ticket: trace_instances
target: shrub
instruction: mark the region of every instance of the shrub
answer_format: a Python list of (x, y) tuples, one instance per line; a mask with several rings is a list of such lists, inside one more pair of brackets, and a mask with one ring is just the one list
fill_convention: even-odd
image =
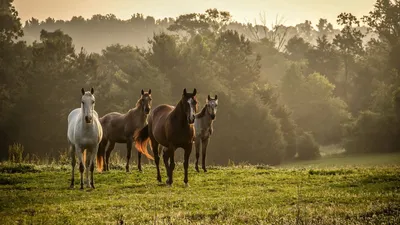
[(297, 139), (297, 150), (298, 158), (304, 160), (320, 158), (319, 146), (317, 142), (315, 140), (313, 136), (310, 132), (301, 132)]
[(398, 139), (399, 132), (396, 124), (396, 120), (394, 115), (385, 115), (378, 113), (370, 111), (362, 111), (356, 120), (346, 126), (348, 134), (345, 143), (345, 148), (346, 152), (351, 153), (384, 152), (389, 152), (398, 151), (399, 142)]

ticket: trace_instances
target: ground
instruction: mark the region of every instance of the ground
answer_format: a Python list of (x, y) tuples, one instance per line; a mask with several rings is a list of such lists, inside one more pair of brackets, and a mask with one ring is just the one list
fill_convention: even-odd
[[(332, 157), (311, 162), (296, 163), (277, 167), (242, 165), (226, 167), (210, 167), (208, 172), (196, 173), (191, 163), (189, 178), (190, 187), (185, 188), (183, 184), (183, 165), (178, 163), (174, 174), (175, 182), (172, 187), (157, 183), (155, 168), (151, 165), (144, 166), (144, 172), (140, 173), (134, 168), (132, 172), (126, 173), (121, 166), (109, 172), (95, 175), (96, 190), (79, 190), (79, 179), (76, 179), (76, 188), (70, 191), (69, 187), (71, 166), (50, 165), (46, 166), (4, 163), (0, 164), (0, 224), (400, 224), (400, 154), (389, 155), (376, 155), (350, 158)], [(165, 170), (162, 174), (165, 183)]]

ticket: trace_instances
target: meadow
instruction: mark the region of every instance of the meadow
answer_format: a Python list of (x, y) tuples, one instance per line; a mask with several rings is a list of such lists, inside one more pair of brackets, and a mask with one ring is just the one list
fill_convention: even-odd
[[(175, 172), (175, 181), (172, 187), (157, 183), (154, 165), (145, 164), (143, 173), (138, 172), (133, 165), (133, 171), (127, 174), (124, 170), (123, 164), (119, 165), (115, 163), (113, 169), (108, 172), (95, 174), (96, 189), (79, 190), (78, 179), (74, 190), (69, 189), (70, 165), (53, 163), (45, 165), (4, 162), (0, 164), (0, 224), (400, 224), (400, 154), (395, 154), (344, 157), (339, 155), (326, 157), (315, 161), (288, 164), (277, 167), (244, 164), (227, 166), (210, 166), (208, 172), (196, 173), (191, 162), (189, 173), (189, 187), (185, 188), (183, 184), (183, 165), (178, 163)], [(164, 183), (166, 178), (164, 167), (162, 174)]]

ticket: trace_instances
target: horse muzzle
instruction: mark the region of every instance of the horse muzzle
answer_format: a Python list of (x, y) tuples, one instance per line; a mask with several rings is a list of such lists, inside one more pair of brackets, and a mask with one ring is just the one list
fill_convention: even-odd
[(86, 123), (92, 123), (93, 119), (92, 117), (86, 116), (85, 115), (85, 119)]
[(149, 114), (151, 109), (149, 108), (145, 108), (144, 110), (145, 114)]
[(215, 114), (211, 114), (210, 116), (213, 121), (216, 117), (216, 115)]
[(194, 115), (193, 117), (188, 117), (187, 119), (189, 124), (193, 124), (195, 120), (195, 119)]

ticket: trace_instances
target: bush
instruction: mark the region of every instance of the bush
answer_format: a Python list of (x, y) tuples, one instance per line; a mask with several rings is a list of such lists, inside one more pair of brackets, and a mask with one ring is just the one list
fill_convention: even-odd
[(319, 146), (317, 142), (315, 140), (313, 136), (310, 132), (303, 132), (298, 136), (297, 141), (297, 150), (298, 158), (304, 160), (315, 159), (320, 157)]
[(313, 132), (318, 143), (323, 144), (332, 144), (340, 142), (342, 138), (342, 124), (346, 123), (350, 118), (346, 103), (332, 94), (335, 87), (326, 77), (320, 74), (316, 73), (304, 76), (301, 67), (293, 65), (287, 72), (287, 74), (283, 77), (281, 87), (283, 100), (293, 112), (293, 117), (297, 125), (306, 130)]
[(399, 132), (397, 127), (397, 123), (394, 115), (385, 115), (378, 113), (370, 111), (363, 111), (354, 122), (351, 123), (346, 126), (348, 134), (345, 143), (345, 148), (346, 152), (351, 153), (385, 152), (389, 152), (398, 151), (399, 149), (397, 146), (400, 144), (398, 140)]
[(207, 158), (212, 159), (216, 161), (209, 161), (219, 164), (226, 164), (229, 159), (237, 163), (243, 162), (268, 164), (273, 165), (279, 164), (283, 160), (286, 143), (283, 136), (279, 122), (271, 113), (269, 108), (261, 103), (252, 95), (247, 93), (238, 95), (241, 99), (232, 97), (231, 99), (226, 95), (222, 94), (218, 96), (220, 108), (218, 112), (217, 119), (214, 124), (214, 132), (210, 142)]

